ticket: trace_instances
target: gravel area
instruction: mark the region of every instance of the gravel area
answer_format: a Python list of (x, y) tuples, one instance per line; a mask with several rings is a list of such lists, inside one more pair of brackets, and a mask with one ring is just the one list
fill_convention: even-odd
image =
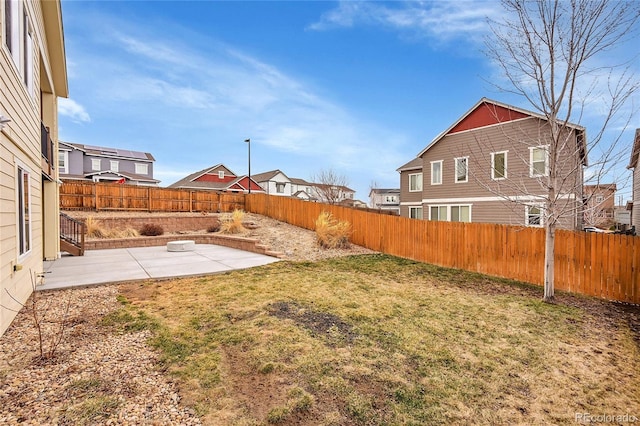
[[(145, 344), (148, 336), (147, 331), (118, 334), (102, 323), (105, 316), (119, 307), (117, 286), (104, 285), (90, 288), (35, 293), (41, 324), (45, 353), (51, 346), (50, 337), (59, 335), (60, 319), (67, 317), (64, 335), (53, 358), (42, 360), (40, 356), (38, 330), (34, 324), (31, 305), (23, 308), (7, 331), (0, 339), (0, 424), (55, 425), (89, 424), (94, 425), (197, 425), (201, 423), (195, 411), (182, 403), (175, 384), (159, 368), (156, 353)], [(245, 221), (256, 226), (242, 235), (256, 238), (273, 249), (285, 253), (284, 260), (313, 261), (333, 257), (374, 252), (361, 247), (352, 246), (348, 249), (325, 250), (317, 246), (313, 232), (258, 215), (246, 214)]]

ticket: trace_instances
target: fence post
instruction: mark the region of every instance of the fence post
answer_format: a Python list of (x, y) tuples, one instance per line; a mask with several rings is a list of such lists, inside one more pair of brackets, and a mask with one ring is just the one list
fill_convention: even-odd
[(151, 212), (152, 210), (152, 202), (151, 187), (149, 187), (147, 188), (148, 196), (148, 211)]
[(99, 211), (99, 203), (98, 190), (98, 186), (95, 182), (93, 186), (95, 198), (95, 205), (96, 211)]

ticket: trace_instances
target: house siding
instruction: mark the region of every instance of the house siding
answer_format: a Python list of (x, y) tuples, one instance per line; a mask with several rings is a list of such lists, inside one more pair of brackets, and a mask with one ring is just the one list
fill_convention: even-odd
[(631, 222), (632, 226), (635, 226), (637, 236), (640, 235), (640, 164), (636, 164), (633, 170), (633, 181), (632, 198), (633, 204), (631, 218)]
[[(62, 35), (62, 24), (58, 18), (59, 1), (44, 2), (16, 1), (11, 4), (18, 7), (20, 18), (26, 10), (33, 30), (32, 68), (33, 90), (29, 90), (23, 80), (24, 48), (19, 46), (20, 58), (17, 65), (7, 48), (4, 38), (4, 2), (0, 4), (0, 113), (12, 119), (0, 132), (0, 336), (7, 329), (17, 312), (26, 301), (33, 289), (32, 276), (43, 272), (43, 258), (56, 258), (59, 254), (59, 204), (58, 187), (55, 181), (58, 177), (57, 166), (57, 96), (66, 96), (66, 76)], [(31, 250), (19, 256), (17, 181), (18, 166), (29, 173)], [(54, 145), (53, 166), (50, 179), (43, 177), (41, 146), (41, 121), (48, 127)], [(59, 49), (50, 54), (51, 44), (57, 45)], [(45, 33), (44, 19), (50, 20)], [(24, 23), (19, 19), (20, 34)], [(40, 70), (47, 70), (43, 75)]]

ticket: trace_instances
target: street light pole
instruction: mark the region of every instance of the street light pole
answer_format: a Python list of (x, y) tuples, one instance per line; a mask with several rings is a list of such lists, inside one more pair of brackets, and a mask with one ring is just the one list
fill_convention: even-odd
[(251, 142), (250, 137), (243, 142), (248, 143), (248, 193), (251, 194), (251, 151), (250, 146), (251, 148)]

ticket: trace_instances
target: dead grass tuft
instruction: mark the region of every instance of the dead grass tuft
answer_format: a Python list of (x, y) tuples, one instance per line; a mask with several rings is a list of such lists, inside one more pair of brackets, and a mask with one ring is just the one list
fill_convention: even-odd
[(243, 210), (235, 209), (231, 215), (231, 216), (222, 221), (220, 228), (220, 233), (227, 234), (238, 234), (243, 233), (247, 231), (243, 224), (245, 214)]
[(90, 216), (85, 219), (86, 232), (88, 237), (93, 238), (106, 238), (107, 232), (102, 227), (102, 223), (98, 220), (91, 216)]
[(315, 230), (318, 244), (322, 247), (331, 249), (338, 248), (345, 248), (349, 247), (349, 238), (351, 231), (351, 227), (348, 222), (336, 220), (331, 213), (323, 212), (317, 217)]

